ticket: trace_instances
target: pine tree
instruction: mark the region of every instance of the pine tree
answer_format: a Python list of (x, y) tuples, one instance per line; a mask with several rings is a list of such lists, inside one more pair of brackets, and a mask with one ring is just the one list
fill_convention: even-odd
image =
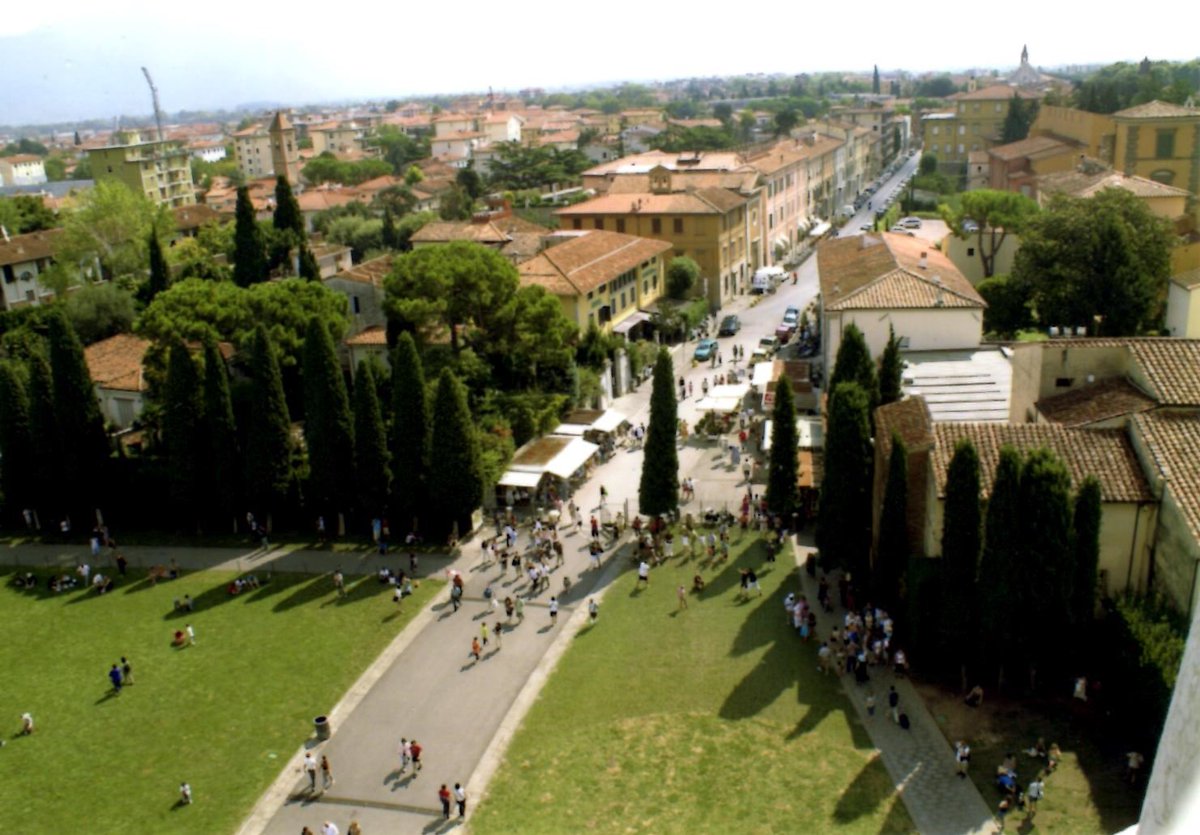
[(968, 662), (975, 649), (976, 635), (976, 585), (982, 542), (982, 512), (980, 494), (980, 467), (978, 453), (970, 440), (959, 440), (947, 469), (942, 542), (942, 661), (947, 675), (965, 679)]
[(1021, 581), (1023, 591), (1020, 610), (1012, 612), (1016, 631), (1013, 650), (1030, 664), (1030, 689), (1036, 688), (1036, 672), (1052, 662), (1060, 650), (1051, 636), (1067, 636), (1073, 577), (1070, 535), (1071, 521), (1070, 478), (1064, 465), (1054, 454), (1044, 449), (1035, 449), (1026, 459), (1021, 473), (1018, 536), (1020, 541)]
[(900, 354), (900, 341), (896, 336), (893, 328), (889, 323), (889, 340), (881, 357), (879, 377), (879, 401), (881, 406), (900, 400), (902, 396), (902, 386), (903, 364)]
[(241, 481), (238, 464), (237, 434), (227, 368), (216, 339), (210, 336), (204, 342), (204, 378), (201, 435), (205, 457), (203, 472), (203, 507), (209, 511), (208, 518), (215, 530), (232, 530), (236, 528), (236, 510), (241, 494)]
[(370, 518), (384, 513), (391, 480), (387, 439), (373, 372), (370, 364), (364, 361), (359, 364), (354, 387), (354, 431), (359, 511)]
[(874, 363), (862, 333), (854, 323), (850, 323), (844, 330), (835, 361), (834, 370), (829, 380), (828, 391), (834, 391), (840, 383), (856, 382), (868, 396), (868, 417), (873, 422), (873, 414), (880, 401), (880, 390)]
[(798, 468), (797, 451), (798, 444), (794, 401), (790, 381), (786, 376), (780, 376), (775, 389), (775, 400), (772, 416), (772, 447), (770, 452), (767, 491), (766, 498), (770, 512), (781, 517), (789, 524), (792, 514), (796, 510)]
[(1018, 538), (1020, 479), (1022, 460), (1020, 453), (1010, 445), (1001, 449), (987, 506), (985, 533), (978, 583), (978, 599), (981, 675), (996, 676), (997, 685), (1002, 687), (1006, 669), (1014, 669), (1012, 649), (1014, 613), (1019, 609), (1018, 598), (1022, 588), (1020, 546)]
[(307, 238), (304, 219), (297, 200), (286, 176), (278, 174), (275, 189), (276, 206), (273, 215), (273, 225), (276, 230), (291, 231), (294, 235), (297, 242), (303, 244)]
[(58, 443), (60, 470), (57, 474), (68, 512), (80, 519), (87, 519), (95, 508), (95, 500), (106, 488), (106, 467), (110, 452), (109, 443), (82, 345), (62, 310), (58, 308), (48, 318), (49, 359), (53, 378), (53, 400), (58, 429)]
[(430, 456), (430, 419), (426, 385), (421, 359), (411, 334), (404, 332), (398, 338), (392, 364), (391, 379), (393, 412), (389, 442), (391, 453), (393, 480), (392, 506), (396, 521), (407, 530), (420, 530), (420, 520), (425, 518), (428, 507), (426, 485)]
[(234, 280), (239, 286), (246, 287), (265, 280), (268, 272), (265, 247), (266, 245), (256, 219), (256, 214), (247, 187), (238, 187), (235, 220)]
[(672, 513), (678, 508), (678, 451), (676, 445), (678, 422), (672, 360), (666, 349), (661, 348), (654, 366), (649, 420), (645, 443), (645, 451), (639, 486), (639, 513), (651, 516)]
[(331, 522), (348, 509), (355, 496), (353, 423), (345, 383), (330, 333), (319, 318), (314, 316), (308, 322), (302, 358), (305, 418), (305, 437), (310, 468), (310, 505)]
[(183, 343), (175, 343), (170, 347), (167, 374), (163, 390), (162, 434), (170, 486), (170, 496), (176, 522), (186, 529), (194, 526), (200, 491), (201, 473), (206, 464), (205, 451), (201, 445), (198, 429), (202, 421), (201, 381), (195, 363), (188, 348)]
[(3, 496), (4, 514), (12, 521), (19, 516), (19, 510), (30, 505), (37, 476), (34, 441), (29, 394), (23, 376), (15, 365), (8, 361), (0, 361), (0, 492)]
[(1095, 477), (1089, 475), (1081, 484), (1075, 499), (1072, 529), (1073, 570), (1071, 610), (1072, 625), (1076, 635), (1082, 638), (1086, 637), (1094, 620), (1096, 600), (1096, 590), (1100, 547), (1099, 540), (1101, 521), (1101, 487)]
[(836, 386), (830, 399), (825, 449), (825, 473), (820, 493), (816, 534), (823, 567), (840, 567), (852, 572), (852, 582), (859, 588), (869, 588), (868, 572), (871, 529), (871, 501), (873, 456), (868, 417), (869, 397), (858, 383), (846, 382)]
[(62, 467), (61, 451), (58, 445), (59, 429), (54, 404), (53, 376), (48, 360), (40, 350), (32, 353), (28, 359), (30, 413), (35, 467), (30, 504), (49, 524), (54, 514), (63, 511), (62, 496), (55, 487)]
[(247, 499), (253, 508), (269, 513), (279, 508), (287, 495), (292, 477), (292, 449), (291, 424), (275, 349), (264, 326), (258, 325), (250, 342), (249, 360), (250, 372), (253, 382), (245, 451)]
[(903, 596), (901, 584), (907, 576), (909, 551), (907, 521), (908, 475), (906, 446), (898, 434), (892, 434), (888, 474), (880, 516), (875, 563), (872, 572), (874, 601), (892, 606), (900, 603)]
[(160, 292), (167, 289), (170, 283), (169, 269), (156, 231), (152, 230), (148, 238), (149, 264), (149, 278), (139, 294), (140, 299), (144, 305), (148, 305)]
[(433, 534), (443, 536), (450, 534), (456, 525), (460, 536), (470, 530), (471, 515), (481, 504), (483, 489), (479, 442), (467, 402), (466, 389), (452, 372), (445, 368), (439, 378), (433, 405), (430, 458), (438, 464), (430, 469), (427, 481)]
[(311, 248), (307, 243), (300, 243), (299, 248), (298, 273), (300, 277), (310, 281), (319, 281), (321, 277), (319, 265)]

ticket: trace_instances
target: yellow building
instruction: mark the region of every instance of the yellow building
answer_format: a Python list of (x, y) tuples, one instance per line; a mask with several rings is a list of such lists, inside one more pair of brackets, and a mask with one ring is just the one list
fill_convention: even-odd
[(665, 289), (666, 271), (665, 257), (673, 247), (668, 241), (652, 240), (615, 232), (593, 230), (559, 234), (546, 239), (550, 246), (535, 257), (518, 265), (522, 285), (540, 285), (559, 299), (565, 315), (584, 331), (592, 324), (603, 330), (626, 334), (650, 318), (646, 309), (659, 298)]
[(707, 296), (712, 309), (718, 309), (736, 293), (745, 289), (754, 268), (748, 245), (755, 231), (750, 229), (750, 199), (726, 188), (716, 187), (697, 188), (676, 192), (671, 190), (671, 172), (659, 167), (651, 172), (649, 193), (612, 193), (556, 211), (560, 224), (567, 230), (595, 229), (669, 241), (673, 248), (673, 257), (686, 256), (696, 261), (701, 271), (701, 279), (693, 294)]
[(940, 163), (960, 165), (967, 163), (970, 151), (983, 151), (1001, 142), (1004, 123), (1014, 96), (1030, 101), (1039, 99), (1039, 95), (1028, 90), (1002, 85), (994, 85), (984, 88), (948, 97), (954, 107), (952, 111), (929, 114), (922, 118), (925, 152), (934, 155)]
[(1043, 104), (1030, 130), (1030, 138), (1048, 136), (1081, 145), (1080, 153), (1103, 161), (1111, 165), (1113, 160), (1114, 124), (1111, 116), (1089, 112), (1073, 108)]
[(184, 143), (176, 141), (158, 141), (109, 146), (89, 150), (88, 153), (95, 181), (114, 180), (123, 183), (136, 193), (143, 194), (155, 203), (172, 207), (190, 205), (196, 202), (190, 164), (190, 154)]
[(1119, 111), (1112, 116), (1116, 132), (1113, 165), (1126, 174), (1144, 177), (1191, 192), (1188, 211), (1194, 215), (1197, 211), (1197, 196), (1200, 192), (1200, 108), (1182, 106), (1159, 101), (1153, 101)]

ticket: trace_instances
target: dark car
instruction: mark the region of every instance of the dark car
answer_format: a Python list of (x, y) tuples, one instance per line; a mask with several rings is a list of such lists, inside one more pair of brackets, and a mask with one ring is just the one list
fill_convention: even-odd
[(718, 343), (713, 339), (703, 339), (697, 346), (694, 352), (694, 358), (698, 361), (706, 361), (712, 358), (718, 348)]
[(740, 319), (735, 315), (729, 315), (722, 319), (718, 332), (718, 336), (735, 336), (740, 329)]

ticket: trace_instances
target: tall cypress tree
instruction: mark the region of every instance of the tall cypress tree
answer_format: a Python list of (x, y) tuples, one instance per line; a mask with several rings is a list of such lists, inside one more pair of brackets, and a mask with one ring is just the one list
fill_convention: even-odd
[(265, 244), (247, 188), (243, 186), (238, 188), (235, 215), (234, 280), (239, 286), (246, 287), (265, 280), (268, 272)]
[(874, 67), (872, 82), (872, 92), (878, 95), (881, 91), (880, 76), (878, 67), (876, 64)]
[(178, 342), (170, 346), (167, 375), (163, 390), (162, 434), (168, 467), (171, 499), (177, 524), (187, 527), (194, 526), (200, 493), (201, 472), (207, 462), (198, 429), (201, 424), (202, 407), (200, 377), (188, 347)]
[(303, 243), (307, 239), (304, 220), (298, 201), (286, 176), (278, 174), (275, 189), (275, 196), (276, 204), (273, 215), (273, 225), (275, 229), (283, 231), (291, 231), (294, 235), (297, 242)]
[(400, 241), (397, 230), (394, 215), (390, 207), (385, 207), (382, 225), (381, 236), (381, 240), (385, 248), (394, 250), (400, 248)]
[(54, 404), (53, 374), (46, 356), (40, 350), (32, 353), (28, 359), (30, 413), (35, 465), (35, 475), (32, 487), (33, 495), (29, 502), (38, 512), (44, 524), (50, 525), (53, 515), (63, 510), (63, 497), (55, 487), (62, 466), (60, 449), (58, 444), (59, 430)]
[(826, 435), (824, 477), (819, 498), (817, 536), (823, 566), (827, 568), (841, 567), (852, 572), (852, 582), (859, 588), (870, 588), (868, 572), (871, 529), (871, 500), (873, 456), (868, 417), (869, 397), (857, 382), (844, 382), (835, 387), (830, 401)]
[(204, 381), (201, 435), (206, 462), (203, 472), (204, 481), (202, 506), (210, 511), (208, 520), (215, 529), (235, 530), (237, 502), (241, 495), (241, 480), (238, 468), (237, 434), (227, 368), (216, 339), (209, 335), (204, 341)]
[(398, 338), (392, 364), (391, 379), (393, 414), (389, 441), (392, 461), (393, 482), (392, 505), (397, 523), (405, 530), (420, 530), (420, 520), (425, 519), (428, 503), (425, 483), (428, 472), (430, 453), (430, 419), (426, 385), (422, 362), (411, 334), (404, 332)]
[(48, 318), (49, 357), (53, 377), (54, 409), (57, 419), (60, 460), (60, 482), (68, 510), (80, 522), (89, 519), (97, 498), (106, 487), (106, 467), (110, 452), (108, 439), (81, 343), (62, 310), (55, 310)]
[(270, 513), (280, 508), (288, 493), (292, 476), (292, 452), (291, 423), (275, 349), (264, 326), (259, 325), (251, 338), (249, 364), (253, 382), (245, 453), (247, 501), (261, 513)]
[(460, 536), (470, 530), (470, 516), (481, 504), (483, 489), (479, 442), (467, 401), (466, 389), (453, 373), (445, 368), (439, 378), (432, 411), (431, 457), (438, 465), (430, 469), (427, 482), (430, 502), (430, 515), (435, 535), (448, 535), (456, 524)]
[(369, 518), (384, 512), (391, 480), (386, 434), (373, 372), (369, 363), (360, 361), (354, 387), (354, 430), (359, 510)]
[(1002, 687), (1006, 670), (1015, 669), (1012, 649), (1015, 613), (1023, 609), (1019, 602), (1024, 583), (1020, 574), (1022, 562), (1018, 535), (1020, 518), (1019, 502), (1022, 455), (1010, 445), (1001, 449), (992, 487), (987, 504), (985, 534), (978, 583), (978, 599), (981, 675), (994, 676), (998, 686)]
[(18, 518), (20, 510), (31, 505), (34, 484), (37, 477), (29, 394), (22, 375), (16, 366), (8, 361), (0, 361), (0, 491), (3, 495), (3, 506), (5, 514), (10, 520)]
[(834, 391), (840, 383), (853, 382), (858, 384), (868, 396), (868, 417), (873, 422), (873, 413), (880, 401), (880, 389), (874, 363), (862, 332), (853, 322), (844, 329), (835, 361), (834, 370), (829, 380), (828, 391)]
[(942, 542), (942, 658), (947, 675), (965, 679), (968, 662), (975, 649), (976, 634), (976, 583), (982, 544), (982, 511), (980, 493), (980, 467), (978, 454), (973, 444), (966, 439), (958, 441), (947, 471)]
[(879, 401), (882, 406), (900, 400), (902, 396), (902, 384), (903, 364), (900, 354), (900, 341), (896, 336), (893, 328), (889, 323), (889, 340), (881, 357), (879, 377)]
[(305, 436), (310, 467), (310, 503), (332, 523), (338, 514), (347, 511), (355, 497), (353, 423), (345, 383), (330, 333), (319, 318), (314, 316), (308, 322), (302, 357), (305, 418)]
[(908, 489), (907, 448), (899, 435), (894, 433), (892, 437), (888, 473), (879, 523), (875, 563), (872, 570), (873, 588), (873, 600), (893, 606), (901, 602), (902, 596), (901, 583), (907, 576), (909, 555), (907, 521), (907, 495)]
[(306, 242), (302, 242), (299, 247), (298, 273), (300, 277), (310, 281), (317, 281), (321, 278), (319, 265), (311, 248)]
[(1100, 547), (1099, 542), (1101, 522), (1101, 487), (1095, 476), (1088, 476), (1081, 485), (1075, 499), (1073, 521), (1071, 535), (1072, 539), (1073, 561), (1072, 597), (1070, 606), (1072, 623), (1076, 635), (1082, 638), (1086, 636), (1094, 620), (1099, 556)]
[(662, 347), (654, 365), (650, 410), (642, 469), (639, 486), (639, 513), (653, 516), (674, 512), (678, 506), (678, 453), (676, 445), (678, 422), (672, 361), (668, 352)]
[(776, 384), (774, 405), (772, 417), (772, 445), (769, 461), (768, 481), (766, 498), (770, 512), (781, 516), (785, 521), (789, 520), (796, 507), (798, 466), (797, 455), (797, 433), (794, 401), (790, 381), (786, 376), (781, 376)]
[(1035, 449), (1026, 458), (1021, 475), (1018, 536), (1020, 540), (1021, 580), (1023, 590), (1021, 611), (1013, 612), (1016, 630), (1015, 649), (1029, 664), (1031, 689), (1036, 688), (1036, 672), (1054, 661), (1059, 652), (1058, 644), (1050, 636), (1067, 636), (1074, 575), (1071, 564), (1072, 559), (1070, 536), (1071, 519), (1070, 478), (1064, 465), (1054, 454), (1045, 449)]
[(148, 239), (149, 263), (149, 279), (139, 292), (139, 297), (143, 304), (147, 305), (161, 292), (168, 288), (170, 281), (169, 269), (156, 230), (151, 230)]

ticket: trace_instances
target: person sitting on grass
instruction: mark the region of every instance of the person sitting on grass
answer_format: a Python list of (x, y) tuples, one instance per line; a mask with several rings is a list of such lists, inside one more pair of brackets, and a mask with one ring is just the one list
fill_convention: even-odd
[(1026, 750), (1026, 754), (1031, 757), (1038, 758), (1047, 758), (1047, 749), (1043, 737), (1039, 737), (1033, 746)]
[(701, 594), (705, 588), (705, 582), (703, 578), (700, 574), (695, 574), (693, 580), (692, 589), (693, 593)]
[(185, 633), (181, 630), (174, 630), (173, 636), (172, 645), (178, 647), (183, 646), (186, 642), (186, 638)]

